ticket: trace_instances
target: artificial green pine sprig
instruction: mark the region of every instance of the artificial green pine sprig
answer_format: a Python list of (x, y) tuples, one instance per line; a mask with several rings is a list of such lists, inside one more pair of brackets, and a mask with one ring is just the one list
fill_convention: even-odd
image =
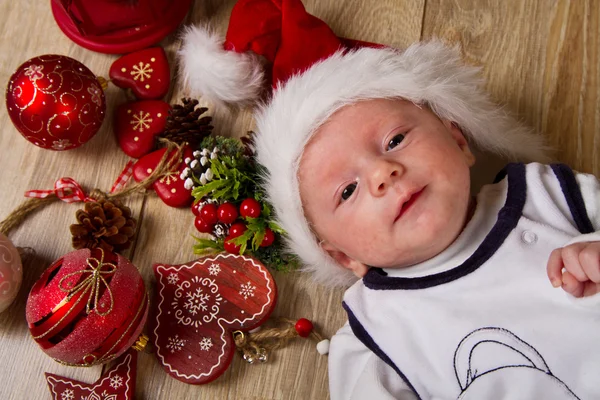
[[(216, 233), (214, 239), (208, 239), (196, 238), (197, 242), (193, 247), (196, 254), (205, 254), (209, 252), (216, 252), (225, 250), (225, 240), (239, 247), (239, 254), (243, 254), (248, 251), (275, 270), (288, 271), (296, 268), (299, 264), (297, 258), (283, 253), (283, 244), (280, 237), (286, 233), (272, 219), (272, 209), (258, 183), (259, 178), (262, 174), (261, 166), (254, 161), (250, 148), (238, 140), (219, 136), (209, 136), (202, 141), (203, 152), (210, 151), (210, 160), (207, 154), (202, 161), (205, 179), (201, 182), (200, 178), (192, 173), (191, 178), (195, 184), (192, 193), (197, 202), (212, 199), (221, 204), (228, 202), (237, 207), (247, 198), (253, 198), (261, 205), (260, 216), (253, 218), (248, 216), (240, 217), (246, 228), (243, 234), (234, 238), (226, 237), (220, 237)], [(268, 229), (273, 231), (275, 238), (272, 244), (265, 247), (261, 247)]]
[(208, 196), (220, 202), (228, 201), (235, 202), (240, 198), (252, 197), (256, 189), (257, 185), (253, 175), (248, 169), (247, 160), (227, 155), (220, 155), (215, 158), (210, 160), (210, 167), (214, 175), (211, 181), (203, 185), (200, 182), (196, 177), (192, 177), (198, 185), (192, 191), (192, 196), (198, 199)]

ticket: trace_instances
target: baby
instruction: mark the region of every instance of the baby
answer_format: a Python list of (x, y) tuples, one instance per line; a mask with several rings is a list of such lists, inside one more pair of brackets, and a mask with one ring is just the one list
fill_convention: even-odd
[[(234, 6), (225, 44), (208, 31), (192, 28), (186, 34), (182, 51), (182, 75), (191, 93), (247, 103), (260, 93), (262, 77), (250, 51), (264, 56), (273, 66), (273, 97), (258, 111), (254, 146), (258, 161), (265, 169), (264, 188), (273, 206), (277, 222), (287, 231), (287, 245), (319, 283), (351, 286), (345, 293), (343, 305), (349, 321), (332, 339), (329, 360), (331, 399), (600, 399), (600, 294), (600, 183), (594, 176), (576, 173), (563, 165), (509, 164), (491, 185), (485, 186), (475, 198), (471, 198), (469, 172), (475, 161), (471, 146), (523, 160), (544, 160), (544, 147), (539, 137), (530, 133), (486, 97), (476, 68), (462, 64), (458, 51), (436, 42), (416, 44), (402, 51), (339, 40), (323, 22), (306, 13), (299, 0), (242, 0)], [(214, 64), (229, 72), (228, 79), (213, 79)]]

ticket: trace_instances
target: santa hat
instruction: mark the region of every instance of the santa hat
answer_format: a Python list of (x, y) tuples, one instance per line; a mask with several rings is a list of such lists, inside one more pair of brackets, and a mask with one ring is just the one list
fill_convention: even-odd
[(319, 282), (330, 285), (346, 285), (356, 280), (352, 273), (339, 265), (321, 248), (304, 215), (299, 192), (298, 165), (304, 148), (315, 132), (334, 112), (346, 105), (369, 99), (400, 98), (419, 104), (426, 104), (438, 117), (456, 122), (470, 141), (482, 149), (524, 161), (545, 160), (545, 149), (542, 138), (532, 133), (490, 100), (482, 90), (479, 68), (462, 64), (459, 49), (448, 47), (439, 42), (417, 43), (403, 51), (338, 38), (324, 22), (306, 12), (300, 0), (241, 0), (234, 7), (225, 41), (207, 29), (198, 27), (188, 28), (181, 51), (181, 70), (184, 82), (191, 94), (219, 101), (250, 103), (259, 99), (264, 89), (263, 63), (257, 55), (263, 56), (271, 72), (273, 92), (268, 101), (262, 104), (256, 115), (257, 122), (254, 146), (258, 162), (266, 169), (263, 186), (274, 209), (277, 223), (287, 231), (287, 250), (300, 257), (305, 269)]

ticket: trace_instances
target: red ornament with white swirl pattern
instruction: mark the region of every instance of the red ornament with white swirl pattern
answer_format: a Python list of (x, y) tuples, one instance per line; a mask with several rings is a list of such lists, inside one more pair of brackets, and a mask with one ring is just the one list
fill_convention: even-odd
[(62, 55), (43, 55), (29, 60), (22, 64), (10, 78), (6, 92), (6, 106), (13, 124), (28, 141), (42, 148), (54, 150), (67, 150), (78, 147), (92, 138), (99, 130), (105, 115), (105, 97), (101, 86), (95, 75), (84, 65), (78, 61)]
[(46, 354), (65, 365), (86, 366), (106, 363), (121, 355), (138, 339), (147, 318), (148, 308), (148, 297), (143, 280), (135, 266), (125, 258), (115, 253), (105, 251), (98, 249), (82, 249), (68, 253), (50, 266), (33, 286), (28, 298), (26, 309), (26, 318), (32, 336)]

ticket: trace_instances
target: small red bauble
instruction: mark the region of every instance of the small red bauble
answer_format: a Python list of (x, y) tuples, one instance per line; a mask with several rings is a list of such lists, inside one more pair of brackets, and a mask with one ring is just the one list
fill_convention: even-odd
[(43, 55), (29, 60), (22, 64), (10, 78), (6, 93), (6, 105), (13, 124), (28, 141), (42, 148), (54, 150), (67, 150), (78, 147), (92, 138), (99, 130), (105, 115), (105, 98), (102, 88), (94, 74), (84, 65), (78, 61), (68, 57), (59, 55)]
[(222, 222), (228, 224), (233, 223), (237, 219), (238, 215), (236, 207), (232, 204), (227, 202), (222, 204), (218, 207), (218, 219)]
[(197, 230), (202, 233), (211, 233), (213, 229), (214, 225), (204, 220), (204, 218), (200, 215), (195, 218), (195, 222), (194, 223)]
[(105, 363), (124, 353), (137, 339), (146, 321), (148, 310), (148, 297), (143, 280), (135, 266), (129, 261), (120, 255), (100, 249), (81, 249), (67, 254), (52, 264), (42, 275), (32, 288), (27, 301), (26, 310), (26, 318), (32, 337), (40, 346), (44, 352), (59, 362), (76, 366), (87, 366)]
[(242, 246), (234, 244), (232, 240), (236, 238), (230, 235), (225, 238), (224, 243), (224, 248), (228, 253), (235, 254), (239, 254), (241, 247)]
[(244, 217), (248, 217), (255, 218), (259, 217), (261, 212), (261, 206), (259, 202), (252, 198), (248, 198), (243, 200), (240, 206), (240, 215)]
[(205, 204), (200, 211), (200, 215), (202, 216), (203, 220), (210, 224), (215, 225), (218, 221), (217, 213), (217, 209), (216, 205), (212, 204)]
[(238, 222), (233, 224), (232, 224), (229, 230), (229, 237), (234, 238), (241, 236), (247, 229), (246, 225), (242, 222)]
[(193, 214), (196, 216), (200, 215), (200, 210), (202, 206), (202, 203), (199, 201), (195, 202), (194, 202), (191, 208)]
[(265, 233), (265, 235), (260, 245), (260, 247), (267, 247), (272, 245), (274, 241), (275, 237), (274, 233), (270, 228), (266, 228)]
[(295, 329), (300, 337), (308, 337), (313, 329), (313, 325), (311, 321), (307, 319), (303, 318), (302, 318), (297, 321), (295, 325)]

